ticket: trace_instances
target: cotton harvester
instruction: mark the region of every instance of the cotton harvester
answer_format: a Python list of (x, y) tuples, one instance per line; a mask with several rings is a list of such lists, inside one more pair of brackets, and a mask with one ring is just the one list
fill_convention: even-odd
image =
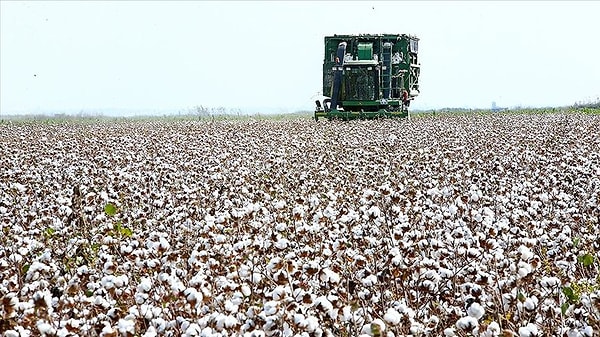
[(378, 35), (362, 34), (360, 35), (340, 35), (328, 36), (324, 38), (325, 47), (323, 67), (323, 90), (324, 100), (316, 100), (315, 121), (320, 117), (331, 119), (338, 118), (345, 119), (391, 117), (407, 117), (409, 104), (419, 93), (419, 86), (420, 64), (418, 58), (418, 37), (404, 34), (382, 34)]

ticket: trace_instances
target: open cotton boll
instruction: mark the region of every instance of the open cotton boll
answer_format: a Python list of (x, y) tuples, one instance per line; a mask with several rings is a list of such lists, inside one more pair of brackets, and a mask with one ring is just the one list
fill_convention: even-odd
[(519, 277), (519, 278), (523, 278), (530, 274), (532, 272), (533, 268), (529, 263), (522, 261), (520, 261), (517, 265), (517, 273)]
[(117, 326), (117, 331), (118, 329), (120, 333), (124, 335), (128, 333), (133, 334), (135, 334), (135, 318), (128, 316), (124, 318), (119, 320), (119, 322)]
[(398, 325), (402, 318), (402, 316), (396, 309), (392, 308), (388, 308), (388, 309), (383, 317), (386, 322), (391, 325)]
[(532, 323), (528, 323), (525, 327), (521, 327), (518, 329), (519, 335), (521, 337), (534, 337), (539, 336), (538, 328), (537, 325), (536, 325)]
[(190, 287), (185, 290), (184, 291), (184, 296), (186, 296), (186, 300), (189, 302), (201, 302), (203, 299), (203, 294), (195, 289)]
[(479, 324), (476, 318), (471, 316), (467, 316), (459, 319), (456, 323), (456, 325), (459, 329), (464, 330), (469, 332), (479, 327)]
[(190, 323), (185, 330), (184, 336), (199, 336), (203, 335), (210, 336), (212, 335), (212, 332), (210, 328), (207, 328), (210, 330), (206, 331), (203, 331), (200, 326), (196, 323)]
[(381, 215), (381, 211), (379, 207), (375, 206), (371, 206), (366, 212), (369, 217), (374, 218), (379, 218)]
[(142, 277), (138, 286), (137, 289), (140, 292), (148, 292), (152, 287), (152, 282), (150, 278), (146, 277)]
[(41, 322), (38, 322), (37, 327), (38, 330), (42, 336), (52, 336), (56, 335), (57, 331), (56, 330), (52, 325), (47, 322), (43, 321), (39, 321)]
[(583, 337), (592, 337), (594, 331), (592, 327), (588, 325), (583, 329), (582, 329), (581, 333)]
[(376, 284), (377, 284), (377, 279), (376, 275), (372, 274), (362, 279), (361, 282), (365, 287), (370, 287)]
[(467, 311), (468, 315), (477, 319), (478, 320), (482, 318), (485, 313), (485, 310), (483, 306), (476, 302), (474, 302), (468, 307)]
[(456, 330), (453, 328), (448, 328), (444, 329), (444, 336), (447, 337), (455, 337), (456, 335)]
[(537, 297), (536, 296), (532, 296), (525, 299), (525, 301), (523, 304), (524, 308), (528, 311), (533, 311), (537, 308), (539, 301)]
[(156, 328), (153, 326), (149, 326), (146, 331), (142, 336), (143, 337), (154, 337), (158, 336), (158, 334)]
[(559, 278), (555, 277), (551, 277), (543, 276), (540, 281), (540, 285), (545, 288), (554, 288), (560, 286), (561, 282)]

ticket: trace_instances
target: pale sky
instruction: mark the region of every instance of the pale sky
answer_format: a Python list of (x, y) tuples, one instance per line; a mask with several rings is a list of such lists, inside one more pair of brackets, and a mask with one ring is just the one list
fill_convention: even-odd
[(600, 96), (600, 1), (547, 1), (464, 1), (397, 1), (336, 1), (332, 2), (226, 1), (147, 1), (62, 1), (0, 1), (0, 113), (5, 114), (62, 110), (127, 109), (133, 110), (186, 109), (198, 105), (247, 109), (275, 109), (281, 112), (314, 109), (313, 101), (322, 84), (323, 36), (336, 34), (381, 33), (405, 33), (420, 37), (419, 54), (422, 70), (420, 81), (421, 93), (412, 104), (412, 108), (490, 107), (492, 100), (500, 106), (558, 106)]

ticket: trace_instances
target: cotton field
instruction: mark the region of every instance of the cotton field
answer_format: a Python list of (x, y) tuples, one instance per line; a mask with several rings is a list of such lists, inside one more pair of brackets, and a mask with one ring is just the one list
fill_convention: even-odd
[(443, 116), (397, 120), (357, 121), (139, 121), (0, 124), (0, 330), (3, 336), (565, 336), (600, 336), (600, 236), (600, 115), (558, 113), (541, 115), (509, 114), (478, 116)]

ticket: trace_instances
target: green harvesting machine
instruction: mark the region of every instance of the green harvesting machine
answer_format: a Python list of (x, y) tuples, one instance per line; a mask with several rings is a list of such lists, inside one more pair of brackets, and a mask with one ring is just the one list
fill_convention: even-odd
[(328, 119), (365, 119), (387, 117), (407, 117), (409, 104), (419, 93), (419, 86), (420, 64), (418, 58), (418, 43), (419, 39), (415, 36), (403, 34), (361, 34), (359, 35), (341, 35), (325, 36), (324, 41), (325, 46), (323, 68), (323, 100), (316, 100), (315, 120), (322, 116)]

